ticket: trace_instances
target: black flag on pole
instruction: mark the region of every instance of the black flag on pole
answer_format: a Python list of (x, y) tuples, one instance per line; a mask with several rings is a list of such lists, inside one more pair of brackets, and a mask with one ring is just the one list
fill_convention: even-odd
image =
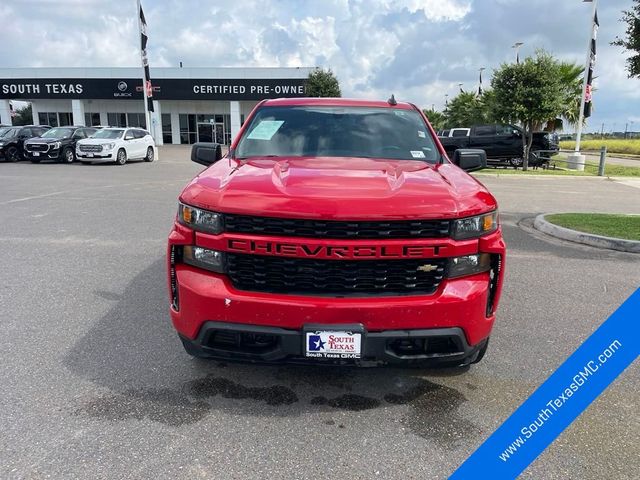
[(147, 54), (146, 50), (148, 37), (147, 34), (147, 26), (142, 7), (141, 5), (139, 13), (140, 17), (141, 52), (144, 71), (144, 77), (145, 83), (142, 87), (146, 90), (147, 100), (147, 105), (148, 111), (154, 112), (152, 94), (153, 91), (150, 76)]
[(482, 87), (482, 70), (480, 70), (479, 73), (479, 82), (478, 95), (481, 96), (483, 92)]
[(590, 117), (592, 109), (592, 89), (593, 75), (596, 59), (596, 41), (599, 25), (597, 11), (594, 14), (592, 30), (590, 58), (587, 74), (587, 81), (585, 93), (584, 116), (586, 118)]

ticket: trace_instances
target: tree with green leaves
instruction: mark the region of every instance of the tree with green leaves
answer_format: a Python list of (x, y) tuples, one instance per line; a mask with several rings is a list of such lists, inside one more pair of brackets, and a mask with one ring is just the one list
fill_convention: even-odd
[(310, 97), (341, 97), (341, 92), (338, 80), (330, 68), (327, 70), (316, 68), (309, 75), (306, 84), (306, 95)]
[(29, 104), (23, 107), (16, 110), (16, 116), (12, 120), (12, 124), (16, 126), (20, 126), (33, 124), (32, 106), (29, 102)]
[(565, 92), (560, 76), (559, 62), (546, 52), (539, 50), (534, 57), (529, 57), (519, 63), (513, 64), (504, 64), (494, 73), (491, 83), (494, 93), (493, 110), (498, 120), (505, 123), (513, 123), (517, 122), (522, 125), (523, 157), (523, 170), (527, 170), (530, 150), (534, 131), (539, 130), (548, 120), (562, 115), (565, 102)]
[(434, 109), (423, 109), (423, 112), (433, 127), (436, 131), (445, 129), (446, 118), (444, 114)]
[[(561, 113), (561, 117), (570, 125), (574, 127), (578, 125), (583, 85), (583, 79), (584, 67), (574, 63), (566, 62), (561, 62), (557, 64), (559, 77), (564, 93), (563, 111)], [(554, 121), (555, 126), (563, 127), (562, 122)], [(586, 122), (586, 118), (582, 121)]]
[(457, 96), (450, 100), (444, 112), (446, 119), (446, 128), (466, 127), (470, 127), (475, 124), (481, 124), (486, 123), (490, 120), (488, 110), (482, 96), (478, 96), (475, 92), (469, 92), (461, 91)]
[(617, 37), (612, 43), (612, 45), (620, 46), (632, 53), (632, 56), (627, 59), (627, 69), (629, 77), (640, 77), (640, 0), (633, 0), (634, 4), (630, 10), (622, 11), (623, 15), (621, 21), (627, 24), (624, 38)]

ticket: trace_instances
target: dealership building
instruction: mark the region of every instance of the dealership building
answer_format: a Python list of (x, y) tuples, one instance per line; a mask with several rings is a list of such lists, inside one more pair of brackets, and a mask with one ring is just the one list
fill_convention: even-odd
[[(297, 68), (156, 68), (151, 70), (153, 89), (153, 110), (150, 114), (150, 131), (157, 144), (190, 144), (201, 140), (229, 144), (254, 106), (261, 100), (268, 98), (300, 97), (305, 95), (305, 82), (313, 67)], [(34, 124), (55, 126), (74, 125), (94, 126), (98, 125), (146, 127), (145, 120), (141, 68), (0, 68), (0, 125), (11, 125), (11, 100), (31, 102)]]

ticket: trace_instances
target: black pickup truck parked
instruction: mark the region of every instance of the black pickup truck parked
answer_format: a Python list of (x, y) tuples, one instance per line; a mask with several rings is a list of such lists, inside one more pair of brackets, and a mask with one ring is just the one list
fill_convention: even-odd
[[(456, 149), (482, 149), (486, 152), (488, 163), (502, 165), (507, 164), (516, 167), (522, 165), (523, 148), (521, 127), (506, 125), (494, 124), (492, 125), (472, 125), (469, 136), (439, 137), (442, 144), (451, 159)], [(545, 162), (544, 157), (548, 157), (557, 153), (559, 147), (554, 135), (547, 132), (534, 132), (529, 161), (529, 165), (537, 166)], [(548, 151), (542, 155), (537, 155), (535, 151)]]

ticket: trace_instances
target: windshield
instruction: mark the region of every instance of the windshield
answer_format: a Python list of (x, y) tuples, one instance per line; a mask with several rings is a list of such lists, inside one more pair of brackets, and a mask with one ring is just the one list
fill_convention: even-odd
[(17, 129), (13, 128), (5, 128), (7, 127), (0, 129), (0, 138), (10, 138), (16, 135)]
[(426, 161), (435, 164), (439, 159), (439, 154), (424, 121), (418, 112), (413, 110), (385, 108), (322, 106), (296, 106), (292, 107), (265, 107), (258, 110), (237, 146), (236, 155), (239, 159), (258, 156), (309, 156), (381, 158)]
[(95, 132), (91, 137), (92, 138), (115, 139), (120, 138), (125, 130), (121, 129), (103, 129)]
[(69, 128), (53, 128), (48, 130), (40, 136), (43, 138), (59, 138), (59, 139), (72, 137), (75, 129)]

